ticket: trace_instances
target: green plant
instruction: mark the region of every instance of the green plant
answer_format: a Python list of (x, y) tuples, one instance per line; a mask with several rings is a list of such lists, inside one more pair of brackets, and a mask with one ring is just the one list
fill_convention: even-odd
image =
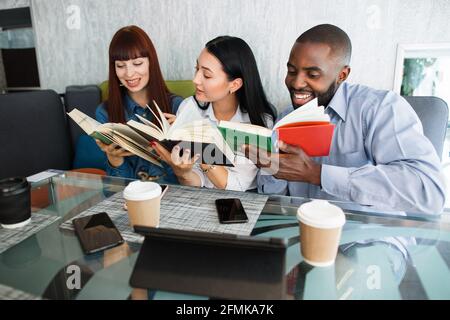
[(425, 76), (425, 69), (431, 66), (436, 62), (437, 58), (409, 58), (405, 59), (404, 58), (403, 75), (401, 90), (401, 95), (408, 96), (412, 95), (414, 90), (417, 88)]

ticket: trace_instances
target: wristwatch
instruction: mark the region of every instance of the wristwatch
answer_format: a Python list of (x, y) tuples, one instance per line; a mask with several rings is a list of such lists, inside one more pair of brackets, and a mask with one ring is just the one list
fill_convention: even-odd
[(206, 173), (210, 170), (216, 169), (214, 168), (217, 166), (213, 165), (209, 165), (207, 169), (205, 169), (201, 168), (202, 172), (205, 173)]

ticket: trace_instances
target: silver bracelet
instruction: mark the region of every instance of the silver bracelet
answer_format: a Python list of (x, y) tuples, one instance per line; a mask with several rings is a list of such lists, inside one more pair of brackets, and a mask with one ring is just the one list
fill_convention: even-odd
[(208, 170), (211, 170), (215, 169), (216, 166), (215, 165), (211, 165), (206, 169), (201, 169), (203, 173), (206, 173), (210, 171)]

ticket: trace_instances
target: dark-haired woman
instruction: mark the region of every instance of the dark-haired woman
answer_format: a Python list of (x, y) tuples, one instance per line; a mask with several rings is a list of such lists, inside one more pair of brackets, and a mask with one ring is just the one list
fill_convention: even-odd
[[(190, 108), (199, 108), (203, 118), (208, 119), (215, 125), (222, 120), (244, 123), (250, 123), (271, 128), (275, 117), (274, 110), (268, 101), (264, 92), (254, 56), (250, 48), (245, 41), (237, 37), (221, 36), (208, 42), (197, 59), (195, 76), (193, 80), (196, 87), (195, 96), (185, 99), (179, 107), (178, 114)], [(255, 179), (258, 169), (253, 163), (242, 155), (237, 156), (237, 165), (233, 167), (214, 166), (195, 163), (201, 155), (191, 155), (189, 150), (183, 150), (183, 155), (179, 155), (180, 150), (177, 146), (170, 153), (156, 142), (153, 146), (163, 160), (171, 165), (181, 184), (231, 190), (244, 191), (257, 187)]]
[[(113, 37), (109, 49), (109, 59), (108, 100), (96, 109), (96, 119), (101, 123), (111, 122), (120, 123), (126, 123), (129, 119), (138, 120), (135, 113), (153, 122), (156, 122), (151, 112), (145, 108), (147, 104), (153, 108), (152, 100), (156, 101), (158, 105), (166, 115), (169, 121), (173, 121), (176, 112), (183, 99), (171, 93), (166, 86), (161, 72), (155, 48), (147, 34), (137, 26), (128, 26), (118, 30)], [(106, 145), (97, 140), (99, 147), (106, 153), (108, 161), (107, 170), (107, 175), (129, 178), (147, 177), (151, 180), (161, 182), (176, 183), (177, 179), (169, 165), (163, 163), (162, 168), (132, 154), (114, 144)]]

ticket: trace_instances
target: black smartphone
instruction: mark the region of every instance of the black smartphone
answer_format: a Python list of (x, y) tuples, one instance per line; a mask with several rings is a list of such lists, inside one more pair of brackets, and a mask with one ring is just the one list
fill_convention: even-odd
[(240, 200), (236, 198), (231, 198), (227, 199), (218, 199), (215, 201), (219, 219), (220, 223), (244, 223), (248, 222), (248, 218)]
[(122, 244), (124, 241), (120, 233), (106, 212), (102, 212), (94, 215), (73, 219), (73, 223), (75, 230), (84, 252), (87, 254), (93, 253)]

